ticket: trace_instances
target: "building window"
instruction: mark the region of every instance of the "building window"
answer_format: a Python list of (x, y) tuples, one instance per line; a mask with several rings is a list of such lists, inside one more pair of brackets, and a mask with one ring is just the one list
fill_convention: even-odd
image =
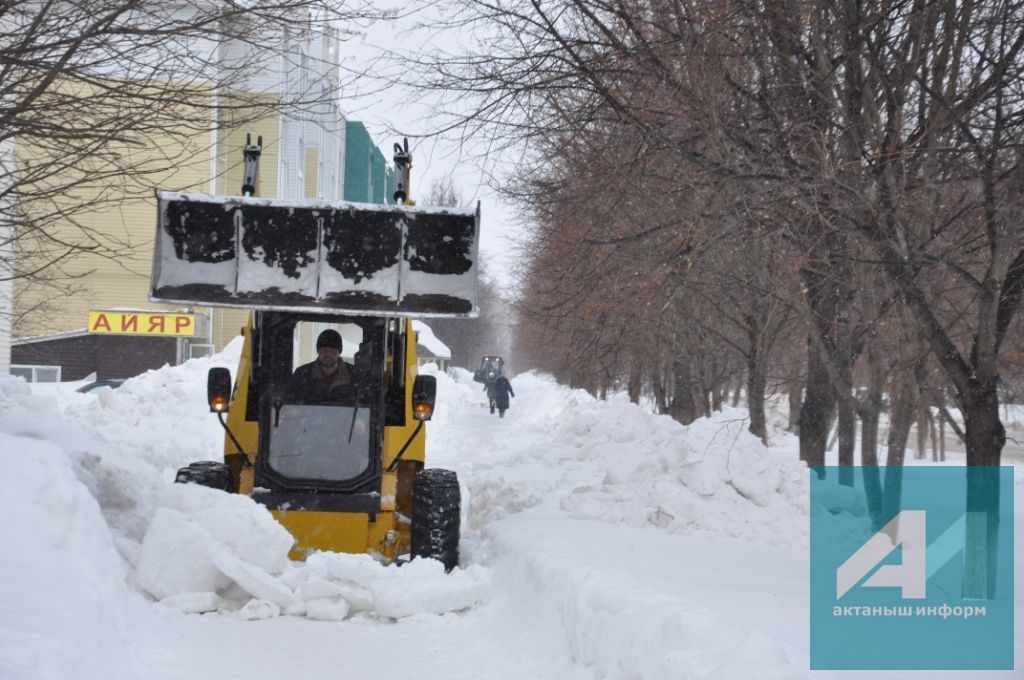
[(211, 344), (190, 344), (188, 345), (189, 359), (212, 356), (214, 353), (214, 346)]
[(20, 377), (31, 383), (52, 383), (61, 381), (61, 366), (28, 365), (11, 365), (10, 370), (10, 375)]

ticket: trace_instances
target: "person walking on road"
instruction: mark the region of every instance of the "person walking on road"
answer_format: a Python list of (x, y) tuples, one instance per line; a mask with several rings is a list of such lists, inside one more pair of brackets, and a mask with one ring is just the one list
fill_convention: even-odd
[(509, 407), (509, 397), (515, 397), (511, 384), (507, 377), (502, 375), (495, 379), (488, 392), (490, 398), (491, 398), (499, 413), (499, 417), (503, 418), (505, 412)]

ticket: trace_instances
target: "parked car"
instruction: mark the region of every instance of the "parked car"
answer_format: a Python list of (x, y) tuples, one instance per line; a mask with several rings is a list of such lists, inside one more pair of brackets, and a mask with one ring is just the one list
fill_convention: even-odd
[(126, 380), (122, 379), (106, 379), (104, 380), (99, 380), (88, 383), (78, 388), (75, 392), (84, 393), (91, 393), (103, 388), (117, 389)]

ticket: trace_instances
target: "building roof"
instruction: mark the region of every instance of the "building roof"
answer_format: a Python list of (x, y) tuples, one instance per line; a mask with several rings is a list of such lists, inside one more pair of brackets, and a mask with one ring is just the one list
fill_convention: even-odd
[(68, 331), (39, 336), (13, 338), (11, 342), (11, 346), (16, 346), (39, 342), (56, 340), (83, 336), (88, 334), (88, 329), (84, 328)]
[(418, 346), (422, 346), (433, 358), (447, 359), (451, 359), (451, 351), (448, 346), (437, 338), (430, 327), (422, 321), (414, 320), (413, 327), (417, 334), (417, 342)]

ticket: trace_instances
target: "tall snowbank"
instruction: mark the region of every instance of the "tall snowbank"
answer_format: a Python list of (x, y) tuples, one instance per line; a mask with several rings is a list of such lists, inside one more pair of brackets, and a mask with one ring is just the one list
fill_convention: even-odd
[[(750, 561), (773, 549), (748, 545), (804, 547), (807, 542), (807, 469), (795, 456), (796, 442), (773, 421), (773, 446), (767, 447), (747, 431), (746, 411), (731, 408), (685, 427), (666, 416), (653, 415), (619, 395), (604, 402), (533, 372), (515, 376), (512, 409), (500, 420), (489, 414), (483, 390), (467, 371), (438, 374), (439, 405), (435, 419), (445, 424), (428, 442), (428, 458), (435, 464), (458, 469), (469, 509), (463, 544), (480, 545), (470, 556), (494, 564), (496, 579), (518, 595), (512, 616), (533, 617), (545, 639), (564, 639), (569, 657), (604, 678), (709, 678), (736, 680), (804, 677), (767, 621), (745, 621), (754, 596), (746, 591), (758, 578), (749, 572)], [(665, 588), (677, 564), (694, 562), (692, 551), (705, 549), (699, 537), (713, 539), (716, 550), (701, 556), (710, 581), (731, 570), (736, 602), (706, 601), (682, 585)], [(799, 598), (805, 591), (805, 580), (796, 579), (786, 596)], [(636, 572), (653, 574), (648, 588), (632, 580)], [(775, 583), (753, 587), (772, 593)], [(620, 525), (615, 532), (599, 524)], [(706, 582), (696, 587), (711, 593)]]
[(125, 650), (124, 571), (95, 498), (78, 477), (89, 454), (81, 448), (94, 443), (88, 434), (62, 422), (54, 400), (32, 396), (27, 385), (16, 379), (0, 377), (0, 499), (4, 519), (0, 525), (0, 676), (7, 680), (64, 680), (88, 669), (99, 677), (134, 678)]
[[(653, 415), (618, 395), (602, 402), (583, 391), (560, 386), (546, 376), (530, 372), (512, 378), (516, 396), (500, 430), (503, 440), (495, 441), (488, 429), (494, 421), (482, 420), (479, 436), (468, 441), (452, 438), (446, 429), (428, 443), (431, 460), (442, 458), (461, 471), (469, 496), (471, 529), (532, 506), (556, 507), (579, 519), (592, 519), (639, 527), (654, 526), (673, 533), (730, 538), (769, 545), (807, 545), (808, 488), (806, 466), (794, 457), (792, 435), (780, 431), (772, 432), (776, 446), (767, 447), (747, 430), (749, 421), (744, 410), (729, 408), (685, 427), (667, 416)], [(441, 422), (486, 413), (484, 392), (467, 371), (453, 370), (450, 375), (438, 374), (440, 402), (436, 418)], [(515, 439), (506, 440), (511, 427)]]
[(0, 498), (6, 519), (0, 526), (0, 677), (37, 679), (80, 677), (85, 669), (94, 677), (136, 678), (141, 676), (124, 645), (126, 626), (126, 577), (138, 559), (143, 537), (156, 511), (156, 500), (174, 469), (192, 460), (218, 458), (222, 439), (218, 423), (209, 418), (205, 404), (205, 374), (210, 366), (236, 364), (241, 345), (235, 343), (221, 356), (148, 372), (126, 382), (118, 389), (86, 395), (64, 388), (37, 395), (20, 378), (0, 377)]

